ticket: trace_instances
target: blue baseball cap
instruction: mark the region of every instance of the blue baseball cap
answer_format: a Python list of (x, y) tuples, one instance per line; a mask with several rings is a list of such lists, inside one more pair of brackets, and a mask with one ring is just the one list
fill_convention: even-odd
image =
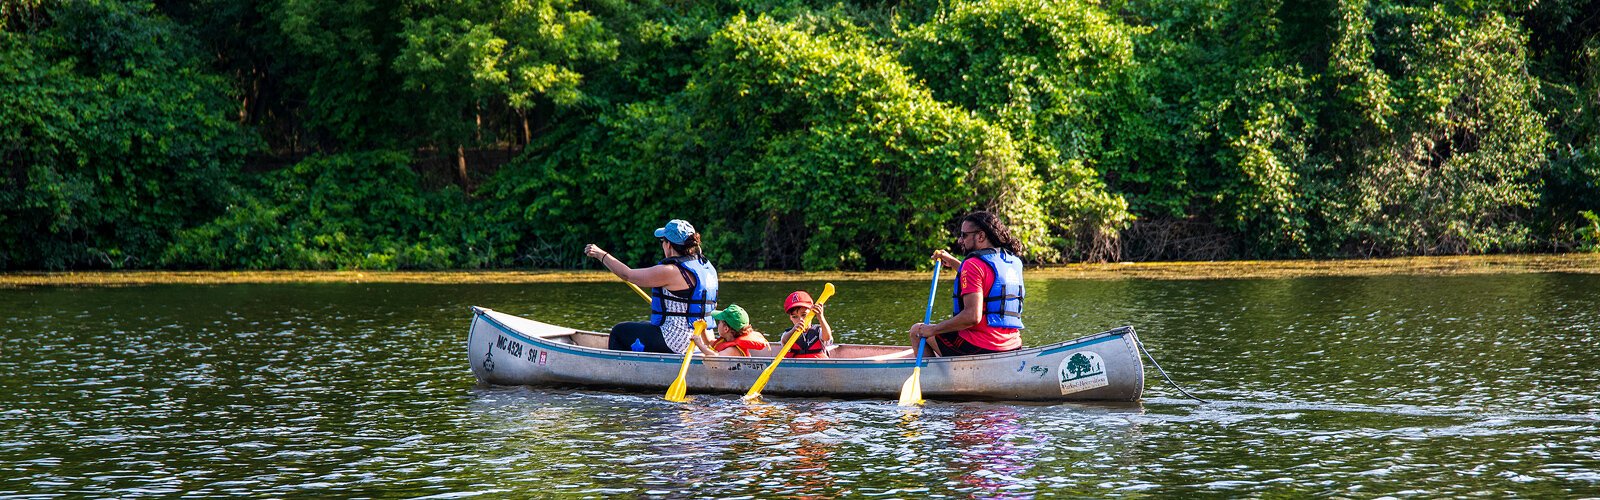
[(665, 238), (669, 241), (675, 244), (684, 244), (691, 235), (695, 234), (695, 229), (689, 222), (678, 219), (672, 219), (664, 226), (655, 230), (653, 235), (659, 238)]

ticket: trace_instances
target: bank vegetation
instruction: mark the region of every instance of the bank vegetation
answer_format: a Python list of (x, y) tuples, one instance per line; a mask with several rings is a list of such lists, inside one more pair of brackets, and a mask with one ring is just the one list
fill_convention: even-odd
[(579, 247), (596, 242), (636, 265), (648, 263), (657, 249), (648, 232), (670, 217), (694, 221), (720, 267), (759, 270), (854, 270), (926, 268), (930, 249), (948, 246), (957, 216), (980, 207), (1001, 213), (1022, 239), (1032, 264), (1174, 260), (1323, 259), (1596, 251), (1600, 237), (1600, 1), (1219, 0), (955, 0), (942, 2), (581, 0), (2, 0), (0, 4), (0, 270), (303, 270), (572, 269), (588, 267)]

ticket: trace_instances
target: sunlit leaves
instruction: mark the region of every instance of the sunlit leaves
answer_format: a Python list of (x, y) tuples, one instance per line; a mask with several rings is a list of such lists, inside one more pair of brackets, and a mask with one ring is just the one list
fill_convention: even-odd
[(1333, 182), (1353, 187), (1340, 196), (1346, 203), (1329, 211), (1333, 219), (1344, 222), (1348, 236), (1373, 251), (1428, 254), (1478, 252), (1524, 248), (1530, 242), (1527, 215), (1539, 193), (1537, 170), (1544, 164), (1549, 135), (1534, 105), (1538, 84), (1526, 74), (1525, 34), (1500, 14), (1488, 13), (1470, 17), (1451, 15), (1439, 7), (1390, 10), (1380, 13), (1391, 28), (1386, 39), (1401, 55), (1389, 88), (1395, 97), (1395, 121), (1387, 134), (1364, 132), (1363, 150), (1345, 166), (1348, 177), (1334, 177)]
[(956, 2), (938, 11), (930, 22), (909, 27), (902, 34), (906, 47), (901, 56), (939, 98), (971, 109), (1008, 130), (1021, 154), (1018, 159), (1041, 179), (1043, 190), (1039, 210), (1059, 236), (1074, 240), (1071, 245), (1037, 245), (1037, 257), (1054, 261), (1066, 249), (1081, 258), (1115, 258), (1107, 247), (1131, 218), (1125, 198), (1108, 191), (1099, 167), (1105, 163), (1120, 171), (1138, 155), (1129, 155), (1128, 142), (1138, 142), (1136, 128), (1122, 125), (1142, 122), (1141, 110), (1129, 107), (1144, 93), (1133, 85), (1136, 69), (1131, 38), (1140, 31), (1117, 21), (1099, 6), (1089, 2), (1039, 2), (987, 0)]

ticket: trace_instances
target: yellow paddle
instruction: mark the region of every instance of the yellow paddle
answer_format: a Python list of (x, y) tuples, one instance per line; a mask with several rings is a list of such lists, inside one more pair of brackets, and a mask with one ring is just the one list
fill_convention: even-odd
[[(752, 401), (760, 398), (760, 392), (764, 387), (779, 364), (787, 354), (795, 342), (809, 326), (815, 314), (814, 310), (807, 312), (801, 325), (797, 327), (784, 344), (771, 363), (764, 371), (742, 399), (746, 401)], [(815, 304), (822, 305), (835, 293), (835, 286), (831, 283), (826, 283), (824, 289)]]
[[(669, 386), (664, 397), (667, 401), (676, 402), (685, 402), (688, 400), (686, 396), (686, 376), (695, 347), (692, 341), (686, 350), (683, 362), (676, 380)], [(695, 320), (693, 337), (700, 337), (706, 328), (706, 323), (705, 319)]]
[[(898, 405), (903, 406), (915, 406), (923, 404), (922, 392), (920, 385), (920, 368), (922, 364), (924, 347), (927, 339), (923, 336), (918, 342), (916, 359), (912, 375), (903, 384)], [(925, 314), (924, 324), (930, 323), (940, 272), (942, 264), (935, 258), (935, 268), (928, 303)]]
[[(695, 348), (692, 342), (685, 351), (684, 360), (677, 378), (669, 387), (664, 397), (667, 401), (678, 402), (687, 402), (686, 391), (686, 374)], [(706, 327), (705, 319), (695, 321), (693, 335), (697, 337), (701, 336)], [(650, 297), (638, 286), (625, 280), (625, 283), (647, 302), (651, 301)]]
[(651, 302), (651, 298), (646, 293), (636, 285), (627, 281), (623, 281), (634, 291), (643, 299), (647, 302)]

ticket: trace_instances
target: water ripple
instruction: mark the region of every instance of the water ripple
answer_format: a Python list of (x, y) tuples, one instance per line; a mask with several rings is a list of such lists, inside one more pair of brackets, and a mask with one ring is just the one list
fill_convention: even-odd
[[(564, 286), (302, 285), (0, 290), (12, 307), (0, 313), (0, 346), (0, 497), (293, 496), (462, 498), (477, 496), (910, 497), (1153, 496), (1565, 496), (1600, 493), (1600, 355), (1593, 350), (1600, 327), (1599, 279), (1589, 276), (1525, 275), (1498, 277), (1314, 279), (1187, 282), (1051, 282), (1030, 288), (1029, 343), (1058, 340), (1131, 323), (1173, 376), (1211, 403), (1197, 404), (1154, 378), (1142, 405), (938, 403), (907, 411), (885, 401), (784, 398), (749, 406), (733, 396), (696, 394), (686, 405), (664, 402), (656, 395), (569, 389), (475, 386), (462, 358), (467, 306), (477, 304), (589, 329), (636, 318), (638, 310), (626, 288), (596, 284)], [(843, 282), (830, 314), (840, 336), (850, 342), (896, 343), (919, 314), (926, 283)], [(730, 283), (730, 297), (781, 297), (796, 284)], [(782, 301), (742, 301), (765, 330), (775, 328)]]

